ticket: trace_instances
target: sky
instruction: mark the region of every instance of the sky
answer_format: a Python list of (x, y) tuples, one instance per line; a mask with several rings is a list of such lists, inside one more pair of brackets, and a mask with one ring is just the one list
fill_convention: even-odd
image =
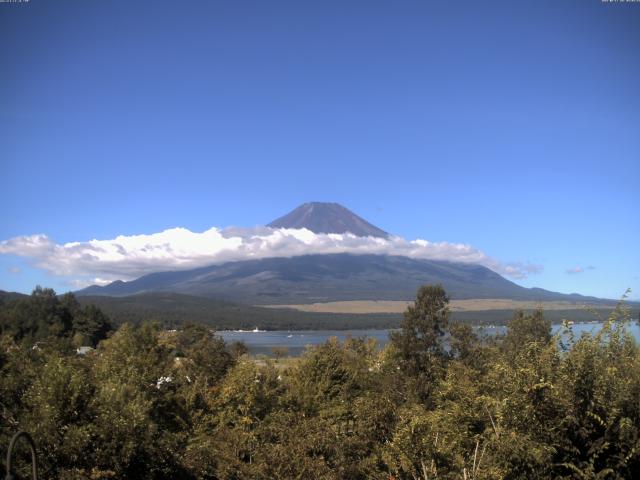
[[(630, 287), (632, 300), (640, 297), (640, 3), (592, 0), (514, 1), (210, 1), (34, 0), (0, 4), (0, 241), (0, 290), (28, 292), (38, 283), (64, 293), (89, 283), (132, 278), (152, 270), (173, 269), (258, 255), (285, 255), (308, 251), (375, 251), (483, 263), (523, 286), (618, 299)], [(397, 237), (389, 243), (257, 229), (308, 200), (337, 202)]]

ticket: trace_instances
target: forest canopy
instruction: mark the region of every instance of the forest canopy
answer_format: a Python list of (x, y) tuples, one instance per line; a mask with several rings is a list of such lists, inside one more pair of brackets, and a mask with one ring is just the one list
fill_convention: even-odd
[[(1, 445), (6, 446), (16, 430), (28, 430), (37, 444), (42, 478), (53, 479), (393, 479), (640, 478), (640, 349), (626, 327), (630, 318), (622, 303), (613, 311), (598, 333), (574, 337), (569, 324), (555, 337), (542, 311), (516, 314), (503, 337), (479, 338), (470, 326), (451, 321), (446, 292), (439, 286), (424, 286), (405, 313), (400, 330), (382, 350), (371, 339), (355, 338), (342, 342), (333, 339), (309, 349), (298, 359), (256, 361), (237, 345), (229, 345), (204, 326), (188, 323), (170, 331), (155, 323), (125, 324), (112, 332), (111, 323), (97, 307), (80, 307), (72, 296), (57, 297), (50, 289), (36, 289), (31, 297), (2, 305), (0, 352)], [(26, 453), (18, 449), (19, 474), (28, 472)], [(74, 346), (91, 345), (97, 349), (79, 356)]]

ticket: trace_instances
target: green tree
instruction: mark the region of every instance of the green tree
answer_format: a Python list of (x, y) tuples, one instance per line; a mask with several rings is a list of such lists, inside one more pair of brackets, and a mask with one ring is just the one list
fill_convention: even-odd
[(22, 420), (22, 428), (30, 432), (37, 443), (41, 468), (41, 474), (47, 478), (66, 478), (69, 471), (76, 469), (91, 468), (93, 464), (91, 456), (87, 456), (86, 452), (91, 449), (95, 435), (91, 421), (93, 413), (90, 404), (94, 389), (85, 363), (73, 357), (63, 357), (55, 352), (47, 353), (46, 363), (38, 370), (36, 378), (23, 397), (25, 414)]
[(32, 344), (36, 342), (58, 337), (68, 336), (72, 330), (72, 313), (61, 303), (53, 290), (37, 286), (29, 297), (18, 299), (10, 303), (5, 307), (8, 311), (4, 319), (3, 332), (13, 335), (16, 340), (22, 340)]
[(80, 341), (80, 345), (96, 346), (98, 342), (106, 338), (108, 334), (112, 331), (112, 325), (109, 319), (99, 308), (94, 305), (88, 305), (76, 312), (73, 318), (73, 331), (74, 337)]
[(343, 343), (332, 337), (324, 343), (307, 350), (297, 364), (291, 373), (289, 395), (291, 399), (290, 404), (295, 408), (304, 411), (308, 414), (316, 414), (322, 411), (331, 416), (348, 414), (354, 399), (365, 391), (373, 374), (369, 371), (373, 357), (373, 344), (368, 344), (361, 339), (350, 339)]
[(159, 340), (161, 332), (156, 325), (146, 324), (135, 327), (125, 324), (111, 337), (100, 344), (92, 371), (96, 389), (91, 406), (96, 412), (94, 422), (97, 436), (96, 443), (100, 447), (93, 452), (96, 466), (104, 470), (112, 469), (118, 478), (166, 478), (172, 474), (180, 477), (180, 461), (178, 457), (188, 426), (186, 413), (176, 397), (172, 372), (174, 365), (174, 355), (172, 350)]
[(32, 345), (39, 342), (55, 342), (60, 339), (73, 339), (73, 343), (77, 346), (85, 345), (94, 346), (101, 340), (105, 338), (112, 329), (110, 321), (102, 311), (93, 305), (88, 305), (84, 309), (70, 292), (58, 298), (54, 290), (37, 286), (29, 297), (16, 299), (0, 305), (0, 322), (3, 333), (11, 335), (18, 341), (22, 341)]
[(513, 354), (528, 343), (537, 343), (541, 345), (546, 345), (552, 340), (551, 327), (551, 321), (545, 319), (543, 309), (536, 309), (532, 314), (527, 314), (521, 310), (517, 311), (512, 319), (509, 323), (507, 333), (503, 340), (503, 346), (505, 350)]
[(449, 299), (441, 285), (427, 285), (419, 289), (414, 304), (409, 306), (405, 312), (401, 326), (401, 331), (390, 334), (390, 339), (398, 354), (400, 368), (412, 381), (414, 391), (422, 401), (428, 402), (436, 380), (443, 375), (447, 355), (443, 338), (447, 330), (450, 315), (449, 304)]
[(257, 428), (277, 406), (283, 393), (283, 386), (275, 369), (269, 365), (259, 368), (254, 361), (246, 359), (241, 361), (231, 368), (220, 384), (208, 389), (206, 398), (209, 409), (195, 420), (192, 435), (188, 442), (185, 454), (185, 463), (201, 478), (256, 478), (255, 467), (255, 458), (259, 443)]
[(557, 435), (547, 440), (557, 446), (555, 460), (558, 466), (558, 473), (573, 478), (637, 478), (640, 474), (640, 385), (640, 348), (626, 327), (630, 321), (629, 313), (622, 310), (619, 305), (606, 322), (602, 330), (593, 335), (584, 335), (572, 344), (559, 368), (559, 396), (565, 400), (562, 418), (556, 427)]

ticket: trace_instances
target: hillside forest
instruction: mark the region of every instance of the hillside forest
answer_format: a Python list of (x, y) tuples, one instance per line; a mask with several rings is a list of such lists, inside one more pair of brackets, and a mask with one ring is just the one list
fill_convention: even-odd
[[(415, 301), (404, 313), (400, 328), (383, 349), (367, 338), (335, 339), (308, 349), (299, 359), (252, 359), (241, 344), (227, 344), (207, 327), (187, 321), (168, 330), (160, 323), (119, 324), (93, 305), (81, 305), (72, 294), (58, 296), (50, 289), (37, 288), (31, 296), (0, 301), (0, 444), (5, 449), (15, 431), (26, 430), (35, 440), (42, 479), (373, 479), (388, 480), (477, 479), (640, 479), (640, 349), (626, 327), (631, 319), (623, 301), (610, 313), (599, 333), (574, 336), (568, 323), (559, 335), (551, 336), (551, 324), (542, 311), (514, 314), (504, 336), (479, 338), (470, 325), (451, 321), (448, 296), (440, 285), (429, 285), (419, 288)], [(16, 473), (27, 479), (29, 470), (27, 449), (16, 448)], [(96, 348), (81, 355), (76, 347), (89, 345)]]

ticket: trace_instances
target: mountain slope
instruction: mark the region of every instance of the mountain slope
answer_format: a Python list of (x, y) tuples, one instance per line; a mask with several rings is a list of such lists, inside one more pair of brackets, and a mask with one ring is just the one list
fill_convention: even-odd
[(342, 233), (349, 232), (357, 236), (369, 236), (387, 238), (389, 234), (360, 217), (341, 205), (336, 203), (310, 202), (298, 207), (289, 213), (266, 225), (273, 228), (305, 228), (315, 233)]
[(430, 283), (441, 283), (453, 299), (486, 298), (544, 301), (554, 300), (585, 301), (587, 297), (560, 294), (540, 289), (527, 289), (507, 280), (489, 269), (479, 265), (415, 259), (400, 256), (332, 254), (328, 255), (309, 255), (290, 258), (274, 258), (233, 262), (186, 271), (153, 273), (130, 282), (119, 281), (103, 287), (93, 286), (77, 292), (78, 295), (94, 295), (123, 296), (151, 292), (171, 292), (251, 304), (289, 304), (323, 302), (343, 300), (413, 300), (419, 286)]

